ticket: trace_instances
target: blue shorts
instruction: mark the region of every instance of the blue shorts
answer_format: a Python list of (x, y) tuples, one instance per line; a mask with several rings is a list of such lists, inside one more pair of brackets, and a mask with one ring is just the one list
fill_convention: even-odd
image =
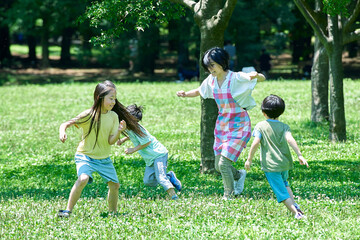
[(110, 157), (103, 159), (93, 159), (83, 154), (76, 153), (75, 157), (75, 161), (77, 170), (77, 174), (78, 178), (81, 174), (87, 174), (90, 178), (88, 184), (91, 184), (93, 181), (92, 172), (96, 172), (103, 178), (106, 183), (109, 182), (119, 183), (119, 182), (116, 171), (110, 158)]
[(289, 175), (288, 171), (284, 171), (282, 172), (265, 172), (265, 175), (272, 189), (276, 196), (277, 200), (279, 203), (289, 198), (290, 198), (290, 196), (288, 192), (286, 187), (289, 187), (289, 183), (287, 181)]

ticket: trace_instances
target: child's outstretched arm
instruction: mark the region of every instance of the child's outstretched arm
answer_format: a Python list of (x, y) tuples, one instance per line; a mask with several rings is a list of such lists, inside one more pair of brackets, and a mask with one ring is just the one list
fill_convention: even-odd
[(302, 155), (296, 141), (295, 140), (292, 135), (291, 132), (286, 132), (285, 137), (287, 141), (292, 148), (294, 150), (298, 157), (299, 161), (301, 165), (307, 165), (305, 166), (309, 167), (307, 161)]
[(252, 160), (258, 148), (260, 143), (260, 139), (259, 137), (255, 137), (253, 142), (250, 148), (250, 151), (249, 152), (247, 161), (245, 163), (245, 169), (249, 171), (250, 169), (251, 163), (252, 165)]
[(186, 92), (182, 90), (177, 92), (177, 96), (180, 97), (196, 97), (200, 95), (200, 92), (199, 88), (197, 88)]
[(129, 138), (127, 137), (123, 137), (125, 138), (122, 138), (117, 141), (117, 145), (119, 145), (119, 146), (123, 144), (125, 142), (129, 140)]
[(149, 142), (142, 145), (140, 145), (140, 144), (133, 148), (129, 148), (125, 150), (126, 155), (127, 154), (131, 154), (135, 152), (145, 148), (151, 144), (151, 141), (149, 141)]
[(65, 142), (67, 138), (66, 129), (71, 126), (75, 125), (78, 120), (88, 115), (90, 110), (87, 110), (81, 113), (76, 117), (72, 119), (61, 124), (59, 128), (59, 137), (60, 141), (64, 143)]
[(257, 80), (257, 82), (262, 82), (266, 80), (265, 76), (263, 74), (253, 71), (255, 72), (250, 72), (249, 75), (251, 80), (256, 78)]

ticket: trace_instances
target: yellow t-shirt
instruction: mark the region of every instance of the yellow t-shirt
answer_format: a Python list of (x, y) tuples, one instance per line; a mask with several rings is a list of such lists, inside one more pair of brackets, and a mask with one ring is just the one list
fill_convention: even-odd
[[(91, 120), (85, 122), (77, 125), (82, 131), (82, 140), (79, 144), (77, 149), (77, 153), (80, 153), (86, 155), (91, 158), (96, 159), (103, 159), (109, 157), (111, 150), (111, 146), (108, 141), (110, 135), (115, 135), (119, 126), (119, 122), (118, 117), (116, 113), (112, 111), (109, 111), (105, 114), (101, 114), (100, 128), (100, 132), (99, 132), (97, 141), (95, 146), (96, 136), (96, 128), (93, 123), (93, 128), (89, 135), (84, 139), (83, 139), (89, 131)], [(80, 123), (84, 119), (80, 119)]]

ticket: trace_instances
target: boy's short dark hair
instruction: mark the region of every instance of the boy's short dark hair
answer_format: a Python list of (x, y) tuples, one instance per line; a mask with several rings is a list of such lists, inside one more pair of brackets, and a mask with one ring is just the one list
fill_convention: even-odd
[(268, 96), (263, 100), (261, 107), (262, 112), (264, 112), (268, 117), (273, 119), (277, 118), (284, 112), (285, 108), (285, 104), (284, 100), (280, 97), (276, 95), (272, 95), (272, 94)]
[(139, 121), (143, 120), (142, 119), (142, 112), (144, 108), (142, 106), (138, 106), (135, 104), (131, 105), (130, 105), (126, 107), (127, 111)]
[(211, 63), (211, 60), (222, 66), (222, 67), (224, 71), (229, 70), (229, 54), (222, 48), (217, 47), (213, 47), (205, 52), (203, 57), (202, 60), (202, 65), (206, 72), (208, 69)]

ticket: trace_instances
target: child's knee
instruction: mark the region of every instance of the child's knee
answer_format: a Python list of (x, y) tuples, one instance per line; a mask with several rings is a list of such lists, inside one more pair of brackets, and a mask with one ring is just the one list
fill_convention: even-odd
[(154, 181), (155, 180), (145, 179), (144, 177), (143, 181), (146, 186), (154, 187), (158, 185), (156, 184), (158, 184), (156, 180)]
[(83, 186), (84, 186), (89, 182), (90, 176), (89, 176), (85, 174), (81, 174), (78, 178), (77, 183), (78, 185)]
[(226, 161), (228, 160), (224, 159), (226, 160), (221, 161), (223, 160), (220, 160), (218, 166), (219, 172), (223, 172), (228, 170), (229, 166), (229, 165)]
[(118, 191), (120, 187), (120, 184), (119, 183), (109, 182), (108, 183), (109, 189), (113, 191)]

